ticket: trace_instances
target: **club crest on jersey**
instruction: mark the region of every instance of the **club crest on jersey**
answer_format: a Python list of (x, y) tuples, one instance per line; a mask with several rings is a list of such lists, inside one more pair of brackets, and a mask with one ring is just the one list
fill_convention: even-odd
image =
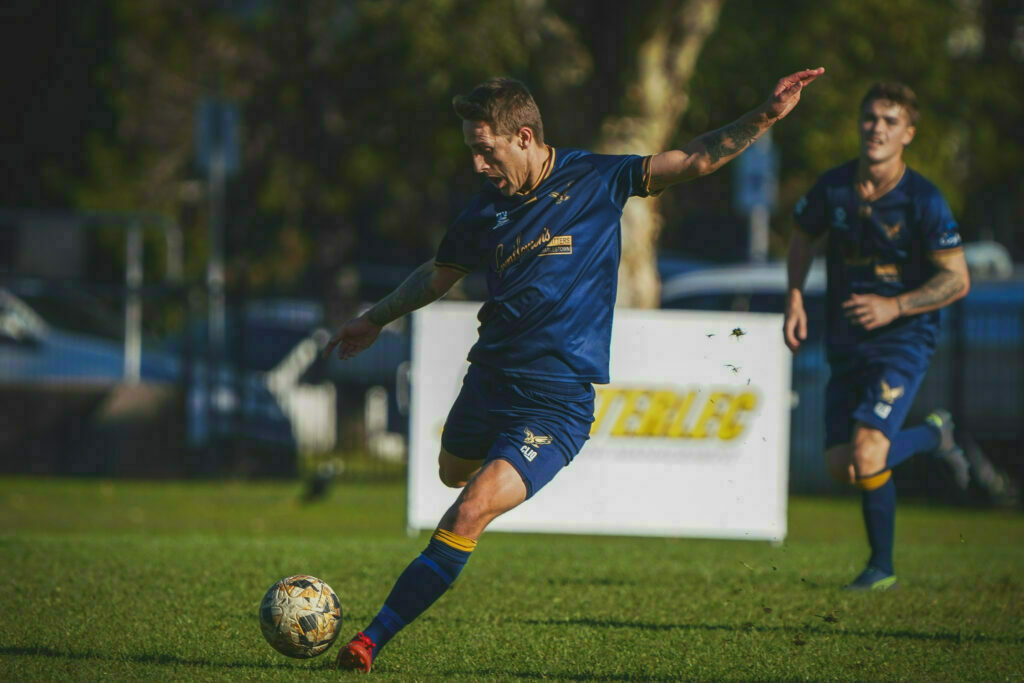
[(495, 214), (496, 224), (490, 229), (494, 230), (508, 223), (509, 221), (508, 211), (500, 211)]
[(902, 226), (902, 225), (898, 220), (895, 224), (891, 225), (882, 222), (881, 224), (889, 240), (896, 240), (899, 236)]
[(561, 192), (554, 191), (548, 194), (549, 197), (555, 199), (555, 204), (557, 205), (569, 200), (571, 197), (567, 192), (569, 188), (576, 181), (570, 181), (566, 186)]
[(525, 435), (522, 446), (519, 450), (527, 461), (532, 462), (538, 454), (537, 450), (531, 446), (538, 448), (543, 445), (552, 443), (552, 437), (544, 435), (536, 435), (528, 428), (524, 428)]
[(884, 379), (880, 381), (881, 391), (881, 400), (889, 404), (892, 404), (904, 394), (904, 387), (900, 386), (896, 387), (891, 387)]
[(845, 229), (848, 227), (846, 223), (847, 213), (843, 207), (836, 207), (833, 217), (833, 227), (841, 229)]

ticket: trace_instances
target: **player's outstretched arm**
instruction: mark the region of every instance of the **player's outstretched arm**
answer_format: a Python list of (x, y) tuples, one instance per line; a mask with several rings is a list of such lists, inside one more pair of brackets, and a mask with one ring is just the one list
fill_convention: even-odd
[(730, 124), (699, 136), (680, 149), (664, 152), (653, 157), (651, 163), (651, 190), (657, 190), (713, 172), (742, 152), (775, 123), (785, 117), (799, 102), (802, 89), (824, 73), (824, 67), (794, 73), (779, 80), (768, 99), (761, 105)]
[(324, 348), (324, 354), (329, 356), (337, 346), (338, 358), (349, 359), (372, 345), (383, 327), (390, 322), (443, 296), (465, 274), (455, 269), (436, 265), (433, 260), (420, 266), (397, 288), (364, 313), (346, 322)]

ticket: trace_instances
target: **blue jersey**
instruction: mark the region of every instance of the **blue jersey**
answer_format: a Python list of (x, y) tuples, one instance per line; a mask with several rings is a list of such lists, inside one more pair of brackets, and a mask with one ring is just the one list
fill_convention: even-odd
[(489, 185), (477, 195), (449, 229), (437, 251), (436, 264), (466, 271), (486, 268), (489, 298), (479, 312), (479, 339), (469, 352), (469, 361), (494, 369), (508, 376), (542, 380), (607, 383), (611, 332), (620, 256), (620, 218), (629, 196), (650, 196), (650, 157), (601, 155), (580, 150), (551, 148), (541, 181), (531, 192), (507, 198)]
[(827, 326), (826, 341), (829, 358), (833, 360), (854, 356), (875, 357), (907, 355), (909, 360), (930, 358), (935, 345), (939, 323), (939, 310), (898, 318), (887, 326), (869, 331), (850, 323), (844, 315), (842, 305), (851, 295), (868, 293), (891, 297), (919, 287), (935, 273), (929, 257), (932, 252), (962, 248), (956, 222), (940, 191), (921, 175), (908, 167), (898, 184), (884, 195), (870, 202), (861, 199), (855, 187), (858, 161), (854, 160), (824, 173), (795, 207), (795, 220), (802, 230), (814, 237), (828, 231), (827, 260)]

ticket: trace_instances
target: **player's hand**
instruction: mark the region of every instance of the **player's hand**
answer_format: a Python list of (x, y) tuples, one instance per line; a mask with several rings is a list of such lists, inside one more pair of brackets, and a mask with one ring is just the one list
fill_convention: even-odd
[(382, 327), (370, 321), (363, 315), (350, 320), (344, 324), (333, 338), (329, 341), (324, 350), (324, 355), (329, 357), (336, 346), (338, 358), (344, 360), (350, 359), (373, 344), (380, 332)]
[(799, 102), (802, 89), (824, 73), (824, 67), (800, 71), (780, 79), (774, 89), (768, 104), (771, 117), (778, 119), (785, 117)]
[(872, 294), (854, 294), (842, 304), (843, 312), (850, 322), (867, 330), (873, 330), (889, 324), (899, 317), (900, 313), (899, 306), (895, 298), (885, 297)]
[(797, 353), (802, 343), (807, 337), (807, 316), (801, 297), (798, 293), (788, 296), (784, 321), (784, 337), (786, 345), (793, 353)]

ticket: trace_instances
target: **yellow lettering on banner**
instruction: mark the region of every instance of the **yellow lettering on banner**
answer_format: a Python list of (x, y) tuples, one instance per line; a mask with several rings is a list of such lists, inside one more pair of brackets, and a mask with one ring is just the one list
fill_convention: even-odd
[[(635, 432), (635, 428), (630, 429), (630, 419), (635, 417), (638, 422), (646, 406), (644, 401), (639, 401), (647, 392), (635, 389), (631, 389), (623, 392), (625, 396), (625, 402), (622, 408), (618, 419), (610, 431), (611, 436), (620, 436), (631, 435)], [(640, 405), (638, 410), (638, 401)]]
[(666, 430), (665, 435), (671, 438), (685, 438), (689, 436), (685, 429), (684, 423), (697, 392), (689, 391), (682, 395), (681, 400), (674, 408), (674, 414)]
[(649, 396), (648, 404), (635, 435), (653, 437), (662, 436), (668, 427), (669, 410), (676, 404), (677, 396), (674, 392), (663, 390), (659, 391), (647, 392)]
[(742, 414), (751, 410), (756, 406), (756, 396), (751, 392), (744, 392), (733, 398), (730, 403), (728, 409), (719, 424), (718, 437), (723, 440), (730, 440), (739, 436), (746, 427), (740, 421)]
[[(703, 439), (716, 438), (723, 441), (733, 440), (743, 434), (747, 427), (746, 415), (757, 407), (757, 393), (750, 390), (735, 394), (725, 391), (714, 391), (698, 405), (695, 400), (701, 393), (699, 389), (678, 392), (662, 389), (625, 389), (608, 387), (597, 389), (595, 416), (590, 430), (592, 435), (599, 435), (604, 429), (609, 437), (630, 437)], [(696, 419), (690, 417), (695, 413)]]
[(599, 406), (595, 413), (595, 417), (590, 430), (591, 434), (598, 434), (604, 419), (615, 400), (623, 390), (612, 388), (599, 388), (596, 392)]
[(709, 397), (692, 431), (688, 436), (692, 438), (706, 438), (708, 434), (708, 423), (716, 419), (721, 420), (720, 413), (726, 408), (732, 397), (728, 392), (713, 392)]

